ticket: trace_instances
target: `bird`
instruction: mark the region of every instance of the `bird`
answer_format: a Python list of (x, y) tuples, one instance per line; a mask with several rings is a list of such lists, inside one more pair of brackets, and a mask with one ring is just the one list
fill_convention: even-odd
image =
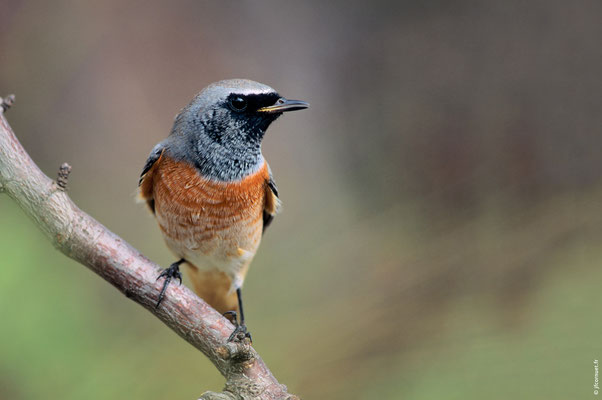
[(160, 306), (170, 282), (175, 278), (182, 284), (181, 265), (185, 267), (195, 292), (216, 310), (230, 318), (236, 327), (227, 341), (251, 340), (243, 312), (242, 285), (265, 231), (280, 209), (281, 201), (271, 170), (262, 153), (261, 144), (268, 127), (284, 113), (309, 108), (308, 102), (284, 98), (270, 86), (246, 79), (230, 79), (213, 83), (202, 90), (176, 115), (170, 135), (153, 148), (143, 168), (138, 185), (140, 198), (155, 216), (166, 245), (178, 260), (161, 272), (157, 279), (165, 279), (155, 307)]

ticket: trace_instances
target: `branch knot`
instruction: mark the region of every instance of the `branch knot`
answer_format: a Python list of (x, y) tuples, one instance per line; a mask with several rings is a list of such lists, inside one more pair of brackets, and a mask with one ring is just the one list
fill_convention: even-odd
[(5, 112), (14, 104), (15, 100), (15, 96), (14, 94), (10, 94), (4, 98), (0, 98), (0, 108), (1, 106), (3, 112)]
[(62, 191), (66, 191), (67, 189), (68, 178), (72, 168), (68, 163), (63, 163), (60, 167), (58, 172), (57, 181), (58, 188)]
[(255, 353), (251, 345), (245, 342), (240, 343), (228, 342), (227, 344), (220, 346), (217, 350), (218, 355), (225, 360), (234, 360), (238, 362), (243, 362), (250, 361), (255, 359)]

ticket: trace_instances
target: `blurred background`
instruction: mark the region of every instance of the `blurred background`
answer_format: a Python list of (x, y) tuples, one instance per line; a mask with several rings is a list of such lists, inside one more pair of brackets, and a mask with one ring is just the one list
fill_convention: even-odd
[[(134, 201), (138, 176), (151, 148), (169, 133), (174, 116), (203, 86), (221, 79), (239, 77), (264, 82), (288, 97), (310, 101), (310, 110), (286, 115), (269, 129), (263, 148), (280, 190), (285, 209), (268, 231), (245, 284), (247, 316), (257, 349), (278, 379), (304, 399), (544, 399), (593, 398), (593, 360), (602, 358), (602, 268), (602, 78), (602, 4), (598, 1), (309, 2), (103, 1), (2, 1), (0, 8), (0, 95), (16, 93), (17, 101), (6, 117), (38, 166), (53, 178), (61, 162), (71, 163), (70, 196), (82, 208), (163, 267), (174, 262), (151, 215)], [(224, 380), (204, 357), (155, 318), (86, 269), (60, 255), (7, 196), (0, 196), (0, 399), (166, 399), (196, 399), (204, 390), (221, 390)]]

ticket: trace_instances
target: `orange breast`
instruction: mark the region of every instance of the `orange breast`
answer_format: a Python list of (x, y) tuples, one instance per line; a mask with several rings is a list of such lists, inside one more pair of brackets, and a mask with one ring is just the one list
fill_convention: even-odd
[(267, 162), (255, 173), (237, 182), (220, 182), (202, 177), (195, 167), (187, 163), (175, 161), (163, 155), (157, 162), (151, 178), (155, 212), (161, 229), (168, 245), (177, 255), (195, 263), (195, 259), (206, 260), (214, 264), (224, 263), (223, 267), (219, 265), (207, 266), (223, 270), (227, 269), (233, 258), (252, 258), (259, 244), (261, 237), (263, 209), (265, 205), (266, 183), (269, 178)]

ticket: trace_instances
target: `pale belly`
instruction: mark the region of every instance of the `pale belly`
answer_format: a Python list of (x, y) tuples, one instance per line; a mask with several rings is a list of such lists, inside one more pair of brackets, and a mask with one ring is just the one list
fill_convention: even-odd
[(244, 213), (248, 217), (228, 221), (225, 228), (224, 221), (215, 225), (215, 217), (199, 215), (194, 219), (196, 223), (190, 224), (189, 218), (178, 216), (171, 213), (164, 215), (158, 211), (156, 215), (166, 244), (175, 255), (182, 258), (191, 263), (200, 270), (210, 270), (215, 269), (226, 273), (232, 280), (234, 286), (239, 287), (254, 256), (260, 243), (262, 234), (262, 213), (252, 209)]

